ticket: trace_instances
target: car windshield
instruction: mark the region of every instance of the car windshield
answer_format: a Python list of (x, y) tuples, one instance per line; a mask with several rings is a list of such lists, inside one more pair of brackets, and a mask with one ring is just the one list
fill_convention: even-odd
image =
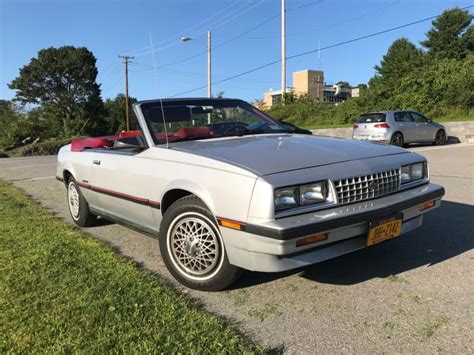
[(293, 131), (285, 127), (251, 105), (241, 100), (227, 100), (212, 99), (208, 100), (164, 100), (162, 106), (160, 101), (147, 102), (140, 105), (149, 129), (156, 144), (160, 144), (191, 140), (258, 134), (277, 133), (288, 133)]
[(386, 116), (384, 113), (369, 113), (367, 114), (362, 114), (358, 120), (357, 119), (357, 123), (372, 123), (385, 122)]

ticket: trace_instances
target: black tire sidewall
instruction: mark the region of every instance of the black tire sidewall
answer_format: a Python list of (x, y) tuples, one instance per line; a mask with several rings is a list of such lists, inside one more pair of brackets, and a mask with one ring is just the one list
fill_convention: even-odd
[[(437, 131), (435, 137), (435, 145), (443, 145), (445, 144), (447, 139), (445, 131), (442, 129), (441, 129)], [(439, 142), (437, 141), (438, 139), (438, 135), (440, 134), (442, 133), (444, 134), (444, 138), (443, 141)]]
[[(396, 146), (403, 147), (405, 143), (404, 140), (403, 134), (399, 132), (397, 132), (393, 134), (391, 139), (390, 144)], [(394, 139), (396, 136), (400, 136), (401, 138), (401, 143), (400, 145), (396, 144), (395, 143)]]
[[(196, 196), (186, 196), (177, 201), (169, 207), (164, 216), (160, 225), (159, 244), (162, 257), (167, 268), (174, 278), (187, 287), (204, 291), (219, 291), (227, 287), (235, 281), (241, 273), (241, 269), (230, 264), (228, 260), (222, 236), (213, 216), (204, 204)], [(213, 276), (206, 279), (199, 279), (195, 276), (187, 276), (184, 270), (180, 270), (175, 264), (172, 259), (169, 243), (169, 234), (174, 225), (183, 218), (191, 215), (196, 218), (200, 218), (204, 217), (204, 221), (210, 225), (218, 238), (221, 257), (217, 264), (217, 268), (212, 271)]]

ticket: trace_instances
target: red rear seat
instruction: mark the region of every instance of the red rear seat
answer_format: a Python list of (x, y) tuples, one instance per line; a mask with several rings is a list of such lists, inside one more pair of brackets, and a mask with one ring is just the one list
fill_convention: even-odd
[(182, 139), (193, 137), (202, 137), (211, 135), (211, 134), (210, 130), (206, 127), (185, 127), (187, 128), (182, 128), (174, 134), (179, 138)]
[(71, 145), (71, 151), (78, 152), (82, 151), (85, 149), (99, 148), (110, 147), (113, 145), (113, 142), (105, 138), (84, 138), (82, 139), (76, 139), (72, 140)]
[(141, 135), (141, 130), (135, 130), (131, 131), (123, 131), (119, 133), (119, 138), (123, 138), (138, 137)]

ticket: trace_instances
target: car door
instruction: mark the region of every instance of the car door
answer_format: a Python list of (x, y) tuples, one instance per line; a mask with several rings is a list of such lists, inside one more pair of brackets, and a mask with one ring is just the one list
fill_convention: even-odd
[(94, 152), (91, 171), (91, 188), (96, 194), (97, 205), (103, 213), (108, 214), (126, 224), (133, 225), (138, 225), (153, 230), (157, 228), (152, 212), (152, 208), (159, 208), (159, 203), (154, 201), (151, 197), (153, 184), (153, 175), (146, 169), (147, 159), (140, 158), (140, 154), (127, 151), (101, 150), (98, 149)]
[(416, 143), (417, 142), (421, 142), (432, 141), (434, 136), (431, 131), (432, 130), (429, 124), (429, 122), (427, 118), (417, 112), (416, 112), (411, 111), (410, 114), (415, 124), (415, 132), (414, 134)]
[(404, 139), (405, 143), (412, 142), (415, 138), (415, 124), (409, 112), (405, 111), (398, 111), (394, 113), (395, 125), (396, 125), (395, 129), (402, 132)]

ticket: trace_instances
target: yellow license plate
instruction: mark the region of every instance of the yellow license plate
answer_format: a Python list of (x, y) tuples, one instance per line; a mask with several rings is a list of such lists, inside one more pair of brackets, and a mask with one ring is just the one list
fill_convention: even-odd
[(371, 246), (390, 239), (395, 238), (399, 236), (401, 232), (402, 220), (403, 219), (401, 216), (397, 216), (387, 219), (386, 219), (371, 223), (368, 235), (367, 246)]

